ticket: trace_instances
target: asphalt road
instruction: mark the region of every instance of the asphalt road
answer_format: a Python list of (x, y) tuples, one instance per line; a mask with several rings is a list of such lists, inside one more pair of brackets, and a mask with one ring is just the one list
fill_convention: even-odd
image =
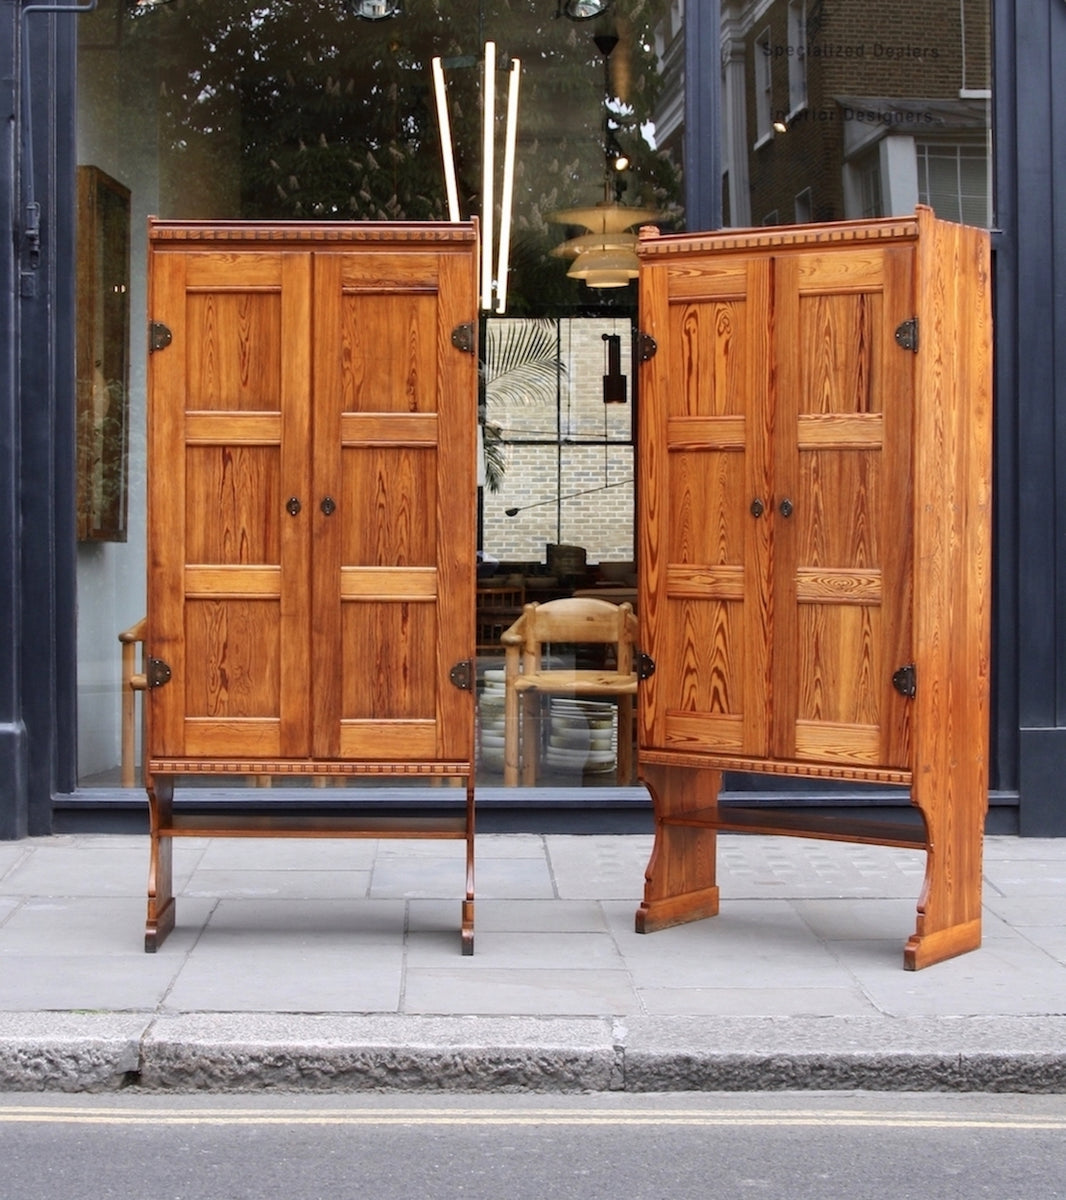
[(552, 1096), (301, 1095), (171, 1096), (128, 1092), (96, 1096), (0, 1094), (0, 1200), (445, 1200), (706, 1200), (710, 1197), (781, 1197), (790, 1200), (896, 1200), (903, 1197), (1026, 1200), (1066, 1197), (1066, 1096), (867, 1093), (805, 1093)]

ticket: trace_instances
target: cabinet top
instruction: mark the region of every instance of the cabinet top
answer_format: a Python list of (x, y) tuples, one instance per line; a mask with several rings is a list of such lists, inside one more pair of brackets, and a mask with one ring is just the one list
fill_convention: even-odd
[(148, 240), (156, 242), (200, 242), (250, 244), (308, 244), (318, 246), (331, 243), (426, 244), (469, 243), (477, 240), (477, 219), (461, 222), (388, 222), (376, 221), (326, 222), (284, 221), (276, 222), (184, 220), (148, 217)]
[(728, 228), (717, 231), (663, 234), (653, 227), (642, 227), (637, 249), (639, 257), (646, 259), (683, 252), (713, 252), (811, 246), (839, 246), (843, 244), (876, 241), (914, 240), (929, 225), (945, 225), (949, 223), (939, 221), (928, 206), (918, 206), (914, 215), (909, 216), (801, 225), (769, 226), (750, 228)]

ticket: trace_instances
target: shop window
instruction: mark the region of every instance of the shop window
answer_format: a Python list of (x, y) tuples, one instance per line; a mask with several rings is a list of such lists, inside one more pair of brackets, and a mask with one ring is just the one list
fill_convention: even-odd
[(930, 205), (939, 217), (958, 222), (986, 227), (990, 224), (988, 156), (984, 145), (959, 143), (917, 142), (916, 147), (919, 201)]

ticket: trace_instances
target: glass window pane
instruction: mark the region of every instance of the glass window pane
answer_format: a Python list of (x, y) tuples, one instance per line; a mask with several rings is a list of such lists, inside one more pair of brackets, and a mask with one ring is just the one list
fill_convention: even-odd
[[(941, 216), (987, 226), (992, 221), (988, 194), (991, 68), (989, 0), (968, 0), (930, 7), (916, 26), (912, 10), (899, 0), (805, 0), (773, 0), (756, 8), (736, 0), (722, 0), (722, 138), (726, 193), (722, 202), (728, 225), (766, 224), (795, 211), (795, 198), (809, 189), (811, 218), (816, 221), (909, 214), (924, 195)], [(923, 159), (919, 146), (933, 141), (941, 148)]]
[[(649, 218), (681, 224), (685, 47), (681, 0), (614, 0), (605, 18), (577, 22), (558, 15), (552, 0), (408, 0), (396, 19), (356, 20), (349, 0), (169, 0), (153, 5), (104, 0), (78, 20), (78, 160), (111, 178), (129, 196), (128, 483), (127, 541), (87, 541), (79, 549), (79, 766), (82, 783), (113, 784), (139, 760), (139, 715), (134, 716), (134, 748), (123, 750), (121, 632), (135, 626), (145, 612), (145, 343), (146, 216), (228, 220), (441, 220), (448, 214), (431, 62), (441, 57), (447, 89), (461, 217), (484, 216), (482, 153), (485, 42), (494, 40), (498, 55), (494, 218), (500, 215), (507, 73), (512, 57), (521, 61), (507, 318), (547, 319), (562, 369), (548, 376), (546, 400), (534, 391), (498, 411), (502, 382), (483, 401), (487, 471), (495, 458), (506, 468), (500, 493), (485, 487), (483, 547), (531, 562), (537, 574), (548, 575), (547, 545), (581, 545), (593, 564), (601, 556), (632, 559), (632, 380), (630, 336), (635, 310), (631, 244), (636, 226)], [(587, 247), (573, 242), (596, 231), (603, 209), (633, 210), (623, 264), (597, 276), (572, 270)], [(532, 498), (551, 502), (508, 519), (501, 509)], [(618, 339), (619, 369), (610, 367), (605, 332)], [(605, 375), (625, 397), (604, 403)], [(616, 150), (630, 159), (625, 170), (614, 169)], [(569, 320), (576, 312), (593, 318), (591, 325)], [(579, 220), (574, 209), (592, 211), (592, 222)]]

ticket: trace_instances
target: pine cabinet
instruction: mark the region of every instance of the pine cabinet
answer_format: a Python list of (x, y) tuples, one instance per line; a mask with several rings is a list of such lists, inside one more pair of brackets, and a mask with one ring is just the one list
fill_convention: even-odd
[[(912, 218), (665, 237), (646, 230), (640, 244), (641, 373), (639, 526), (641, 643), (655, 670), (642, 684), (639, 731), (641, 772), (655, 805), (656, 840), (636, 925), (642, 932), (718, 912), (715, 833), (726, 828), (923, 847), (927, 878), (903, 965), (918, 968), (980, 944), (981, 838), (987, 801), (990, 525), (991, 336), (988, 238), (986, 232), (943, 222), (921, 207)], [(847, 819), (718, 803), (724, 770), (908, 786), (914, 823)]]
[[(473, 225), (203, 223), (152, 221), (149, 258), (148, 717), (147, 773), (152, 825), (152, 866), (146, 947), (153, 950), (174, 923), (169, 848), (177, 836), (347, 836), (456, 837), (467, 841), (467, 892), (462, 912), (463, 950), (472, 949), (475, 517), (477, 231)], [(176, 778), (207, 774), (298, 780), (383, 776), (467, 784), (457, 815), (419, 820), (345, 812), (309, 817), (311, 792), (290, 818), (181, 812), (172, 801)]]

